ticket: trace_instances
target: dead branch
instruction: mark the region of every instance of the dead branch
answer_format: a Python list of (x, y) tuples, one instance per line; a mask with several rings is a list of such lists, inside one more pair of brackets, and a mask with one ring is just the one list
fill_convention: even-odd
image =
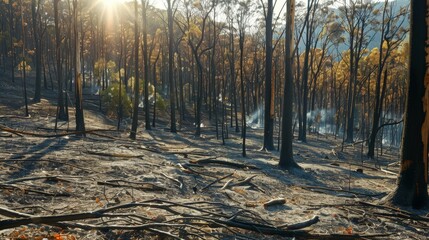
[(387, 206), (382, 205), (378, 205), (366, 202), (358, 201), (358, 203), (364, 206), (366, 206), (387, 211), (394, 212), (392, 213), (384, 213), (374, 212), (374, 214), (383, 216), (399, 218), (424, 222), (429, 222), (429, 217), (420, 216), (407, 211)]
[(380, 168), (381, 171), (388, 174), (396, 176), (399, 174), (394, 172), (393, 172), (383, 168)]
[(230, 185), (233, 180), (234, 179), (232, 179), (228, 180), (222, 187), (221, 190), (227, 189)]
[(183, 190), (184, 186), (183, 180), (182, 178), (178, 179), (176, 179), (167, 175), (163, 173), (160, 174), (162, 175), (166, 178), (178, 184), (179, 189), (182, 190)]
[(236, 183), (232, 184), (229, 185), (229, 187), (241, 186), (250, 184), (252, 179), (256, 177), (256, 175), (255, 175), (248, 177), (245, 179)]
[[(103, 185), (112, 187), (131, 188), (132, 188), (145, 191), (164, 191), (166, 190), (164, 187), (158, 186), (152, 183), (146, 182), (141, 182), (139, 183), (126, 181), (124, 180), (107, 180), (109, 181), (100, 182), (102, 181), (97, 181), (97, 185)], [(128, 183), (130, 184), (119, 184), (119, 182), (123, 182)]]
[(11, 184), (21, 182), (37, 180), (44, 179), (47, 181), (58, 182), (66, 182), (71, 183), (71, 181), (62, 178), (60, 178), (65, 176), (63, 176), (37, 176), (33, 177), (27, 177), (10, 180), (5, 182), (4, 184)]
[(110, 157), (125, 158), (141, 158), (145, 156), (146, 155), (134, 155), (119, 153), (113, 153), (101, 152), (89, 150), (85, 150), (87, 151), (83, 151), (83, 153), (100, 156)]
[(338, 188), (321, 187), (317, 186), (313, 186), (297, 185), (297, 187), (312, 191), (316, 189), (328, 191), (338, 192), (349, 193), (354, 195), (358, 195), (370, 197), (378, 197), (385, 194), (386, 193), (373, 194), (369, 194), (352, 191), (342, 189)]
[[(209, 226), (225, 228), (229, 227), (252, 231), (256, 233), (282, 236), (287, 237), (295, 237), (303, 239), (356, 239), (382, 237), (389, 236), (389, 234), (359, 235), (359, 234), (352, 235), (330, 234), (326, 235), (314, 234), (301, 230), (292, 230), (287, 228), (299, 229), (317, 223), (318, 218), (316, 217), (307, 221), (286, 226), (286, 230), (266, 223), (262, 223), (256, 218), (243, 219), (240, 213), (247, 212), (247, 210), (240, 210), (231, 216), (226, 215), (223, 213), (216, 213), (216, 209), (212, 211), (208, 211), (195, 205), (208, 204), (216, 206), (222, 203), (197, 202), (179, 203), (157, 199), (153, 199), (142, 202), (134, 202), (100, 209), (90, 212), (43, 216), (35, 216), (0, 207), (0, 215), (11, 217), (11, 219), (0, 220), (0, 230), (7, 229), (29, 224), (43, 224), (73, 228), (105, 230), (119, 229), (124, 230), (146, 230), (154, 232), (178, 239), (181, 239), (165, 230), (168, 229), (179, 229), (188, 228), (203, 232), (203, 230), (196, 227), (205, 224)], [(115, 211), (123, 209), (135, 208), (136, 207), (147, 207), (161, 209), (179, 216), (178, 220), (184, 217), (187, 218), (187, 223), (169, 223), (173, 220), (166, 222), (157, 222), (144, 217), (139, 216), (134, 213), (130, 214), (124, 213), (115, 213)], [(72, 221), (90, 219), (110, 218), (116, 222), (126, 221), (120, 219), (129, 215), (134, 216), (140, 220), (131, 222), (127, 225), (121, 224), (107, 224), (108, 221), (103, 220), (100, 224), (78, 223)], [(182, 212), (172, 209), (178, 207), (188, 209)], [(189, 213), (189, 209), (200, 212), (194, 215)]]
[(46, 196), (53, 196), (64, 197), (68, 197), (71, 195), (68, 193), (63, 192), (55, 193), (47, 192), (36, 190), (25, 188), (17, 186), (10, 184), (0, 184), (0, 188), (2, 189), (11, 190), (11, 191), (16, 190), (26, 193), (34, 193)]
[(207, 185), (200, 190), (203, 191), (207, 189), (213, 185), (233, 175), (234, 175), (235, 172), (234, 172), (232, 173), (231, 173), (223, 177), (217, 179)]
[(315, 224), (319, 222), (320, 220), (318, 216), (314, 216), (313, 218), (306, 220), (302, 222), (297, 223), (288, 225), (289, 224), (286, 224), (278, 226), (278, 228), (285, 228), (289, 230), (295, 230), (305, 228)]
[(259, 168), (255, 166), (251, 165), (249, 165), (233, 162), (221, 160), (219, 160), (211, 158), (205, 158), (207, 159), (195, 160), (191, 160), (190, 163), (203, 165), (206, 164), (215, 164), (227, 166), (236, 168), (247, 169), (252, 169), (259, 170)]

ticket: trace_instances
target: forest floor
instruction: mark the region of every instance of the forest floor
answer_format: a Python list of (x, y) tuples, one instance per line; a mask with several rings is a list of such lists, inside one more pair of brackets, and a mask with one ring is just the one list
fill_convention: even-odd
[[(74, 109), (70, 108), (70, 123), (58, 122), (58, 131), (54, 133), (56, 106), (55, 96), (47, 94), (41, 103), (29, 103), (30, 117), (22, 117), (24, 112), (21, 90), (2, 80), (0, 84), (0, 217), (0, 239), (237, 239), (288, 239), (293, 236), (299, 239), (429, 239), (428, 211), (402, 210), (378, 204), (381, 199), (394, 189), (398, 170), (398, 149), (387, 147), (377, 161), (362, 158), (361, 145), (347, 145), (341, 153), (341, 140), (330, 136), (310, 134), (307, 143), (294, 142), (294, 157), (303, 170), (283, 171), (277, 167), (279, 152), (261, 151), (263, 130), (248, 128), (247, 157), (241, 157), (241, 137), (230, 128), (225, 146), (217, 138), (213, 128), (202, 128), (202, 137), (194, 138), (192, 125), (184, 126), (176, 135), (168, 131), (168, 116), (160, 116), (156, 128), (146, 132), (140, 125), (136, 141), (128, 139), (129, 125), (125, 124), (116, 132), (116, 121), (108, 118), (85, 102), (85, 120), (87, 130), (100, 130), (88, 133), (84, 138), (70, 134), (74, 127)], [(278, 200), (270, 207), (269, 200)]]

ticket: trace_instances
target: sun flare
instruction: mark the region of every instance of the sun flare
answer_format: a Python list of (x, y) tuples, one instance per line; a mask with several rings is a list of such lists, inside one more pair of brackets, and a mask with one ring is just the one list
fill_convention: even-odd
[(104, 7), (107, 9), (112, 9), (125, 2), (125, 0), (103, 0)]

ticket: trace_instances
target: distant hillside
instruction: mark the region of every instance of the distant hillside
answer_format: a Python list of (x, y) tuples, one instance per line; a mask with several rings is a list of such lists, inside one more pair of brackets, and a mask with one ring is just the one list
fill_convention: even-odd
[[(372, 40), (368, 45), (368, 49), (378, 48), (381, 35), (380, 37), (381, 32), (376, 31), (372, 31), (370, 32), (369, 32), (368, 36), (373, 36)], [(411, 3), (410, 2), (409, 0), (395, 0), (391, 2), (394, 4), (394, 12), (398, 12), (401, 7), (407, 6)], [(341, 52), (347, 50), (348, 46), (346, 44), (342, 44), (338, 47)], [(384, 2), (385, 1), (382, 1), (376, 4), (376, 8), (381, 9), (383, 8)], [(406, 18), (403, 24), (403, 27), (408, 28), (409, 28), (409, 20), (410, 19)], [(300, 49), (304, 49), (304, 47), (305, 47), (303, 42), (301, 42), (300, 45)], [(378, 20), (380, 20), (380, 22), (382, 17), (381, 14), (378, 16)], [(347, 34), (343, 35), (347, 38)], [(337, 12), (338, 15), (337, 9), (333, 10)]]

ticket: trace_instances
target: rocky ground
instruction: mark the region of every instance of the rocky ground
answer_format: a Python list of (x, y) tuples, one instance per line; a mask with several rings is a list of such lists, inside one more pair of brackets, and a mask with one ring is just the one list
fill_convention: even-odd
[[(156, 127), (147, 132), (140, 125), (137, 140), (133, 141), (128, 138), (128, 126), (125, 122), (120, 131), (116, 131), (116, 122), (100, 113), (86, 101), (85, 117), (87, 130), (94, 130), (83, 138), (73, 135), (74, 117), (68, 122), (58, 122), (58, 130), (54, 132), (56, 107), (54, 94), (47, 94), (40, 103), (29, 103), (30, 117), (22, 117), (24, 111), (21, 91), (9, 82), (0, 80), (0, 239), (289, 239), (295, 237), (299, 239), (425, 239), (429, 237), (427, 211), (402, 210), (378, 204), (394, 187), (398, 170), (398, 149), (385, 148), (377, 161), (363, 158), (361, 144), (347, 145), (341, 153), (341, 141), (331, 136), (311, 134), (307, 143), (294, 142), (294, 158), (303, 169), (290, 172), (280, 170), (277, 166), (279, 152), (262, 152), (262, 129), (248, 129), (247, 157), (241, 157), (241, 136), (231, 128), (225, 145), (217, 139), (213, 128), (203, 128), (202, 138), (194, 138), (192, 124), (184, 125), (176, 135), (167, 131), (168, 118), (161, 115)], [(74, 108), (69, 108), (70, 114), (74, 115)]]

